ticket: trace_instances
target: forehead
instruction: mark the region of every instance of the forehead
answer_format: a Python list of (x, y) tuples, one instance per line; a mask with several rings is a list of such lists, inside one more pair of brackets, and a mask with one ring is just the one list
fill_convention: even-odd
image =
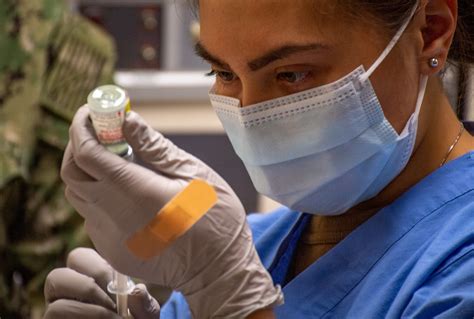
[(313, 41), (319, 39), (330, 42), (338, 38), (343, 28), (340, 19), (335, 19), (337, 10), (334, 6), (330, 5), (324, 0), (217, 0), (200, 0), (201, 40), (206, 47), (230, 45), (235, 49), (243, 49), (247, 51), (252, 48), (266, 47), (280, 43)]

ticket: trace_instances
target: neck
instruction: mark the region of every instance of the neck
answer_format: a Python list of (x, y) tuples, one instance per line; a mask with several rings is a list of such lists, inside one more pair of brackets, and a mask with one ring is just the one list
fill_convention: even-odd
[[(417, 137), (413, 154), (410, 160), (405, 168), (384, 190), (375, 197), (351, 209), (348, 213), (375, 211), (387, 206), (399, 197), (406, 191), (431, 173), (438, 169), (448, 154), (449, 150), (458, 137), (460, 132), (460, 123), (453, 111), (451, 106), (444, 92), (441, 82), (438, 78), (431, 78), (428, 83), (425, 99), (422, 106), (420, 116)], [(461, 136), (445, 162), (448, 162), (461, 156), (474, 149), (474, 139), (466, 130)]]

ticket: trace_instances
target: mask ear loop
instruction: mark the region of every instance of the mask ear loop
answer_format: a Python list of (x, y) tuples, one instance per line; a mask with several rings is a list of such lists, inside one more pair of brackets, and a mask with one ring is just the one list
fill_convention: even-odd
[(417, 99), (416, 107), (414, 112), (408, 121), (408, 123), (400, 134), (401, 137), (406, 136), (411, 128), (410, 126), (412, 125), (414, 119), (418, 118), (421, 110), (421, 107), (423, 103), (427, 87), (428, 80), (428, 76), (421, 76), (420, 78), (419, 91)]
[(412, 10), (407, 20), (403, 25), (397, 32), (393, 38), (385, 49), (379, 57), (368, 70), (367, 72), (359, 77), (359, 82), (362, 86), (366, 82), (373, 73), (380, 65), (390, 53), (406, 30), (408, 26), (412, 20), (419, 7), (419, 2)]

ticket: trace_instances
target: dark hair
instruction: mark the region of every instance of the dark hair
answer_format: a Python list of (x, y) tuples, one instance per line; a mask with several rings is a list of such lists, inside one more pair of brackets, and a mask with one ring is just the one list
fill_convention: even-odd
[[(417, 4), (418, 0), (392, 0), (388, 1), (372, 0), (355, 0), (348, 4), (347, 0), (342, 0), (337, 2), (348, 8), (352, 14), (357, 14), (357, 12), (366, 12), (368, 13), (387, 28), (394, 32), (401, 26), (415, 5)], [(474, 2), (471, 0), (458, 0), (458, 8), (459, 15), (457, 28), (449, 55), (451, 61), (462, 63), (474, 63)]]

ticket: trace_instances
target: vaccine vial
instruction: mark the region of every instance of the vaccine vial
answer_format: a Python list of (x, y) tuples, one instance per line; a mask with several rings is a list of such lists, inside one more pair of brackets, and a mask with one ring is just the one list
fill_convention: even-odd
[(126, 112), (130, 111), (130, 100), (126, 91), (119, 87), (114, 85), (105, 85), (97, 88), (92, 91), (87, 98), (88, 106), (90, 110), (90, 116), (99, 141), (102, 144), (110, 151), (121, 156), (126, 157), (132, 152), (131, 148), (125, 140), (123, 135), (122, 128)]

